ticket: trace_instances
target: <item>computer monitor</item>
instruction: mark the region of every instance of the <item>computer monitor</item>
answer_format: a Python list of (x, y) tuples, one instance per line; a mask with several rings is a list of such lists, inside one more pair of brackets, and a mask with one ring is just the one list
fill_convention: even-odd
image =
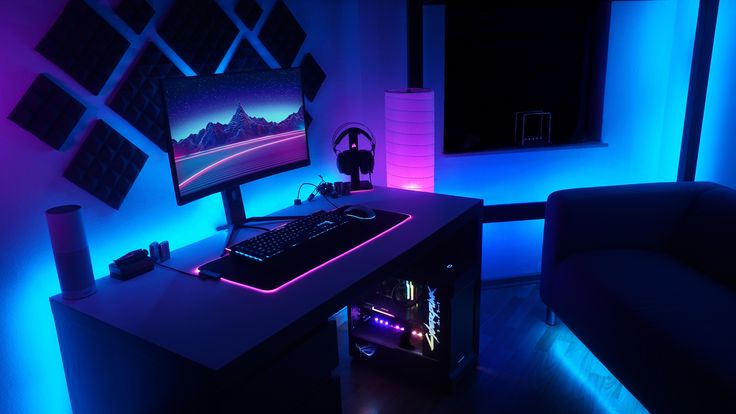
[(222, 193), (228, 224), (236, 227), (246, 222), (239, 185), (251, 181), (289, 170), (309, 165), (310, 161), (304, 115), (304, 104), (300, 68), (291, 68), (237, 73), (164, 79), (161, 83), (169, 132), (168, 153), (177, 203), (181, 205), (218, 192)]

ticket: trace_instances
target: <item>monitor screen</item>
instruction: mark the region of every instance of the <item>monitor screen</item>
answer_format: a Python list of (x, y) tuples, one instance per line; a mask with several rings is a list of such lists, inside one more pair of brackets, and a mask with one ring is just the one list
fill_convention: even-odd
[(243, 183), (310, 164), (305, 125), (301, 73), (299, 68), (167, 79), (161, 81), (170, 134), (169, 156), (178, 204), (182, 204)]

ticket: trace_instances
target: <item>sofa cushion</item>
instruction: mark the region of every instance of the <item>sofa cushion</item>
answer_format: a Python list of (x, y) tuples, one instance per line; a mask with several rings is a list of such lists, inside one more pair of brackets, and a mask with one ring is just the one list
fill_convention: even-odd
[(736, 289), (736, 263), (734, 259), (736, 255), (736, 191), (724, 187), (720, 187), (702, 192), (690, 208), (682, 225), (677, 228), (673, 238), (673, 254), (695, 268), (713, 277), (730, 288)]
[[(626, 385), (635, 385), (632, 391), (651, 409), (663, 408), (666, 400), (662, 393), (681, 392), (693, 395), (693, 404), (718, 403), (736, 387), (736, 332), (734, 321), (736, 314), (736, 293), (689, 266), (664, 253), (640, 250), (602, 250), (574, 254), (561, 262), (556, 270), (554, 286), (547, 301), (562, 319), (619, 378)], [(734, 404), (734, 397), (728, 397), (726, 404)]]

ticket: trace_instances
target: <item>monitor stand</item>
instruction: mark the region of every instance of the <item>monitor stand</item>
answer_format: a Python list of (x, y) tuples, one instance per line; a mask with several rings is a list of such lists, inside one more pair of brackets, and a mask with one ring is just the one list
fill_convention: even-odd
[(224, 230), (228, 231), (222, 254), (223, 257), (227, 252), (227, 249), (230, 245), (238, 230), (246, 228), (260, 228), (248, 225), (246, 223), (269, 221), (275, 221), (290, 220), (300, 218), (302, 216), (286, 216), (246, 217), (241, 191), (239, 186), (235, 186), (222, 191), (221, 195), (224, 207), (227, 224), (217, 227), (217, 231)]

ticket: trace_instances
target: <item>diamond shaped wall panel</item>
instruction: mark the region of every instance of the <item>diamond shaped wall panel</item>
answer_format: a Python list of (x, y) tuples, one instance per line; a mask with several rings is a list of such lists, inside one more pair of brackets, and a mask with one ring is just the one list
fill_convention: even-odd
[(240, 0), (237, 4), (235, 8), (235, 13), (243, 22), (249, 30), (253, 30), (255, 26), (263, 12), (263, 10), (258, 3), (254, 0)]
[(115, 7), (115, 11), (121, 18), (125, 22), (129, 25), (134, 32), (140, 34), (153, 16), (155, 11), (146, 0), (122, 0), (119, 5)]
[(8, 118), (52, 147), (58, 149), (63, 145), (71, 131), (78, 122), (85, 111), (85, 107), (53, 82), (45, 75), (38, 75), (32, 84), (14, 108)]
[(225, 72), (229, 73), (256, 70), (265, 70), (270, 68), (246, 38), (242, 38), (241, 41), (233, 55), (231, 61), (229, 62)]
[(166, 122), (163, 104), (163, 98), (160, 93), (159, 80), (164, 78), (184, 76), (182, 72), (153, 44), (149, 43), (145, 47), (140, 58), (129, 71), (127, 78), (119, 87), (110, 101), (110, 107), (118, 113), (163, 150), (166, 151), (167, 147), (168, 134), (166, 130)]
[(238, 34), (238, 29), (218, 5), (212, 0), (181, 0), (176, 2), (158, 29), (158, 33), (177, 54), (198, 74), (209, 74), (214, 73)]
[(302, 78), (305, 96), (311, 101), (313, 101), (326, 77), (325, 73), (310, 53), (307, 53), (303, 59), (300, 66), (302, 69)]
[(306, 34), (293, 15), (283, 1), (279, 0), (273, 8), (262, 28), (258, 36), (259, 39), (273, 56), (282, 68), (290, 68), (306, 37)]
[(130, 43), (92, 9), (81, 0), (71, 0), (66, 6), (59, 18), (45, 35), (36, 47), (38, 52), (62, 69), (78, 82), (94, 94), (98, 94), (128, 48)]
[(119, 208), (149, 156), (119, 134), (103, 121), (97, 121), (89, 135), (64, 173), (64, 177), (115, 209)]

